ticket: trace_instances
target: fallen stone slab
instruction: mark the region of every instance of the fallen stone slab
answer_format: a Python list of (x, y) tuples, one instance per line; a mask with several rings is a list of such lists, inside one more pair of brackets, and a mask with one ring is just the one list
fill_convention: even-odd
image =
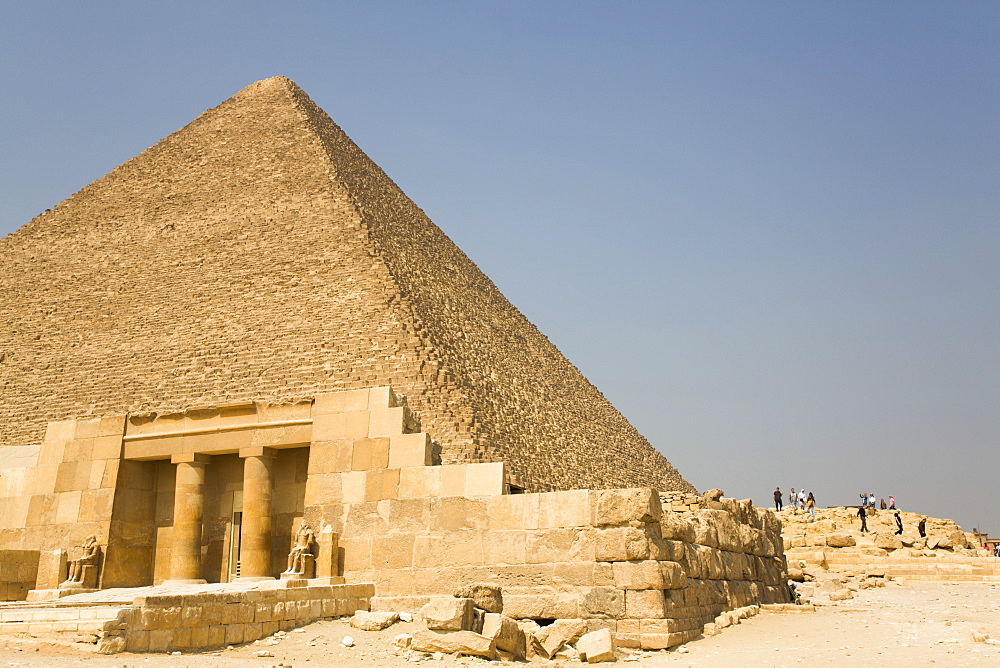
[(493, 661), (496, 657), (496, 646), (493, 639), (470, 631), (461, 631), (441, 632), (426, 630), (415, 633), (409, 647), (415, 651), (430, 653), (440, 652), (446, 654), (456, 654), (474, 656), (480, 656)]
[(563, 645), (575, 643), (587, 630), (587, 621), (582, 619), (557, 619), (552, 624), (542, 627), (535, 634), (547, 654), (546, 658), (552, 658)]
[(523, 660), (527, 657), (526, 634), (518, 625), (516, 621), (502, 614), (494, 613), (485, 613), (482, 635), (493, 639), (498, 650), (510, 653), (515, 660)]
[(589, 663), (595, 663), (615, 660), (614, 644), (610, 629), (606, 628), (584, 634), (576, 643), (575, 647), (580, 654), (581, 660), (585, 660)]
[(363, 630), (370, 631), (379, 631), (387, 628), (399, 620), (399, 614), (395, 612), (377, 612), (357, 611), (352, 617), (350, 621), (350, 626)]

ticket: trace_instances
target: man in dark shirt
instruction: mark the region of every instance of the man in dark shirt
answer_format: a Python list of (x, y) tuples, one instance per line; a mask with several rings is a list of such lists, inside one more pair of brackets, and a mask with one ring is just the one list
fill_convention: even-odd
[(774, 491), (773, 495), (775, 506), (776, 511), (782, 511), (782, 494), (779, 487)]
[(867, 514), (865, 506), (859, 507), (857, 515), (858, 515), (861, 521), (861, 532), (868, 532), (868, 530), (866, 518)]

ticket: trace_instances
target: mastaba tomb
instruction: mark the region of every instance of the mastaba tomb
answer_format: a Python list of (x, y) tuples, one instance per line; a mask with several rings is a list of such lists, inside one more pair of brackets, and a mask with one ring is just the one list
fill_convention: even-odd
[[(665, 647), (684, 642), (723, 611), (788, 599), (780, 525), (772, 512), (695, 490), (493, 285), (479, 270), (292, 81), (278, 77), (255, 83), (0, 241), (0, 578), (0, 599), (43, 601), (116, 588), (231, 582), (241, 593), (196, 593), (184, 603), (143, 595), (100, 628), (111, 649), (161, 650), (248, 641), (309, 620), (368, 608), (417, 611), (432, 598), (480, 581), (502, 586), (506, 615), (528, 619), (584, 619), (593, 628), (609, 628), (620, 646)], [(200, 608), (187, 627), (168, 616), (177, 605)], [(0, 612), (0, 631), (19, 622), (15, 612)]]

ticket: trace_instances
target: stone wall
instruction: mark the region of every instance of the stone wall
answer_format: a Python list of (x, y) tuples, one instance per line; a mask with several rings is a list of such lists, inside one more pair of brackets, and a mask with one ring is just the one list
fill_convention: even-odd
[(334, 391), (390, 384), (404, 395), (440, 448), (444, 463), (505, 460), (512, 480), (530, 490), (646, 486), (693, 491), (690, 485), (494, 286), (491, 282), (293, 82), (276, 77), (252, 85), (0, 241), (0, 445), (38, 445), (47, 422), (94, 415), (181, 411), (193, 406), (293, 399)]
[(113, 629), (101, 642), (111, 644), (114, 638), (121, 638), (122, 649), (132, 652), (158, 652), (208, 648), (250, 642), (282, 630), (288, 630), (322, 618), (348, 616), (359, 610), (368, 610), (372, 589), (370, 585), (344, 585), (311, 586), (232, 592), (141, 596), (134, 601), (134, 606), (123, 615), (118, 629)]
[(32, 550), (0, 550), (0, 601), (6, 601), (25, 600), (28, 591), (34, 588), (37, 577), (39, 561), (39, 552)]
[(770, 511), (757, 511), (749, 501), (705, 500), (712, 508), (687, 512), (663, 512), (656, 490), (646, 488), (619, 490), (590, 490), (483, 497), (453, 497), (387, 500), (346, 505), (338, 527), (347, 581), (375, 583), (374, 609), (416, 611), (434, 595), (450, 595), (459, 585), (488, 581), (503, 588), (504, 612), (510, 617), (539, 619), (586, 618), (591, 629), (610, 627), (620, 645), (653, 649), (677, 645), (697, 635), (722, 612), (755, 604), (788, 601), (779, 525)]

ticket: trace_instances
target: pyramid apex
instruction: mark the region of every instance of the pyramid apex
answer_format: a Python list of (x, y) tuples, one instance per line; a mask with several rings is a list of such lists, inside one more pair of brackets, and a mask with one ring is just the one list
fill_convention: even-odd
[(301, 92), (301, 89), (294, 81), (287, 77), (279, 75), (260, 80), (253, 83), (240, 90), (237, 96), (252, 95), (273, 92), (278, 90), (293, 91), (297, 91)]

